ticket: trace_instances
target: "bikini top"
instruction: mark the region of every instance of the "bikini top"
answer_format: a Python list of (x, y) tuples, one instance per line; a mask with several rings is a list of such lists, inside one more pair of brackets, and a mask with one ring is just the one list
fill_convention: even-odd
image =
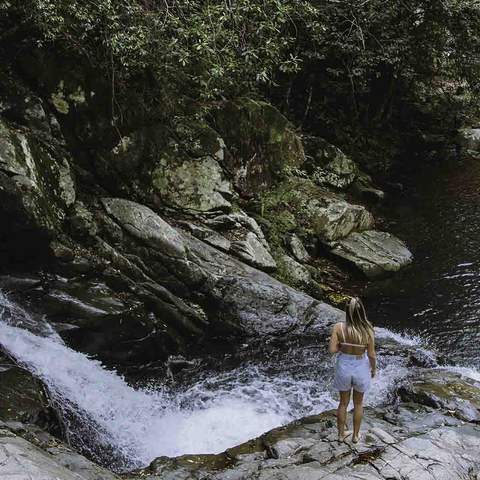
[[(366, 344), (358, 344), (350, 343), (343, 341), (344, 342), (339, 342), (341, 346), (342, 345), (354, 347), (366, 348), (369, 346)], [(340, 323), (340, 326), (342, 334), (343, 340), (347, 339), (346, 338), (344, 331), (343, 324), (344, 323)]]

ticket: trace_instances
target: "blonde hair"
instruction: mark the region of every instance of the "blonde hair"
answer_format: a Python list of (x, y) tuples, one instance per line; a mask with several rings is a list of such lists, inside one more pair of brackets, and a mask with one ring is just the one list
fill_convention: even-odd
[(353, 342), (361, 344), (368, 344), (374, 333), (373, 326), (368, 319), (366, 313), (363, 303), (358, 297), (352, 297), (347, 305), (346, 312), (346, 328), (349, 336)]

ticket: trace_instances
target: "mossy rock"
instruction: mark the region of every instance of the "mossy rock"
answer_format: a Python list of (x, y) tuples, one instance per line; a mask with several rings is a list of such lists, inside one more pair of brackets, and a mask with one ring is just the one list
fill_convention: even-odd
[(327, 242), (346, 236), (353, 231), (369, 229), (373, 224), (373, 217), (363, 206), (351, 204), (339, 197), (313, 183), (310, 179), (299, 177), (288, 177), (284, 181), (262, 194), (261, 198), (262, 208), (262, 214), (274, 227), (279, 234), (283, 234), (295, 229), (302, 236), (312, 236), (322, 241)]
[(403, 401), (411, 401), (434, 408), (444, 409), (463, 420), (476, 422), (480, 421), (480, 383), (472, 379), (463, 376), (457, 373), (446, 370), (425, 370), (423, 374), (412, 379), (411, 383), (400, 388), (398, 392)]
[(11, 247), (11, 258), (15, 257), (17, 250), (19, 256), (24, 256), (27, 250), (42, 250), (39, 244), (33, 246), (35, 240), (44, 239), (43, 245), (48, 245), (48, 239), (53, 237), (61, 231), (69, 208), (73, 205), (76, 195), (74, 182), (67, 154), (58, 146), (46, 142), (43, 138), (28, 130), (0, 121), (0, 220), (3, 234), (0, 240)]
[(50, 413), (49, 401), (47, 396), (41, 383), (33, 377), (30, 373), (23, 369), (14, 365), (8, 360), (0, 355), (0, 419), (3, 421), (16, 421), (30, 423), (34, 423), (45, 419)]
[(233, 173), (235, 185), (244, 196), (253, 196), (259, 191), (267, 189), (271, 186), (290, 168), (298, 168), (303, 164), (305, 157), (301, 139), (287, 119), (274, 107), (269, 103), (245, 98), (226, 103), (215, 113), (214, 124), (215, 128), (224, 139), (229, 152), (225, 160), (226, 167)]

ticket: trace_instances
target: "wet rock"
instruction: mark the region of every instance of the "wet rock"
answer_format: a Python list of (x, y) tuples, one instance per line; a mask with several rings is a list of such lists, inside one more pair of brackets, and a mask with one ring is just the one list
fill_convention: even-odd
[[(60, 441), (42, 431), (36, 431), (22, 424), (14, 423), (0, 423), (0, 477), (4, 480), (18, 480), (22, 479), (49, 480), (115, 480), (119, 478), (114, 474), (88, 460), (70, 449)], [(24, 435), (30, 439), (24, 438), (20, 435)]]
[(33, 423), (39, 423), (47, 426), (49, 421), (53, 421), (52, 412), (50, 408), (50, 402), (42, 384), (37, 380), (27, 371), (17, 366), (7, 358), (0, 354), (0, 420), (5, 421), (13, 421)]
[(299, 237), (295, 234), (291, 234), (287, 236), (286, 241), (288, 248), (296, 260), (301, 263), (306, 263), (310, 260), (310, 256), (308, 253)]
[(435, 408), (440, 408), (457, 417), (468, 422), (480, 422), (480, 383), (469, 378), (463, 377), (459, 374), (445, 370), (435, 370), (424, 370), (421, 375), (411, 379), (409, 383), (400, 388), (399, 394), (403, 401), (409, 401)]
[(355, 232), (347, 237), (336, 242), (332, 243), (332, 253), (352, 263), (362, 271), (368, 278), (377, 278), (397, 271), (412, 262), (413, 257), (403, 241), (389, 233), (370, 230), (359, 233)]
[(480, 426), (463, 423), (419, 406), (401, 405), (395, 412), (388, 408), (366, 409), (360, 444), (354, 445), (349, 441), (339, 444), (336, 438), (335, 415), (332, 411), (298, 420), (284, 427), (277, 428), (255, 439), (216, 455), (186, 455), (173, 459), (160, 458), (153, 462), (148, 468), (126, 478), (130, 480), (140, 477), (155, 480), (169, 478), (198, 480), (206, 478), (216, 480), (333, 479), (355, 478), (370, 479), (402, 479), (409, 478), (434, 479), (440, 478), (463, 479), (480, 471), (480, 460), (476, 453), (480, 447)]

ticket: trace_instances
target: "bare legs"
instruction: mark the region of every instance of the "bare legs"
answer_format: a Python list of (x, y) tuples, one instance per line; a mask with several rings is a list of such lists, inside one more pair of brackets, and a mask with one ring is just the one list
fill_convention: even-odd
[(343, 441), (348, 435), (345, 431), (346, 422), (347, 414), (347, 409), (350, 399), (351, 391), (350, 390), (346, 391), (339, 391), (340, 397), (340, 401), (339, 405), (337, 409), (337, 423), (338, 435), (339, 441)]
[(357, 443), (359, 439), (359, 435), (360, 427), (363, 416), (363, 399), (364, 393), (353, 390), (353, 401), (354, 405), (353, 418), (353, 433), (352, 442)]
[[(347, 410), (349, 402), (350, 402), (351, 390), (347, 391), (340, 391), (340, 402), (337, 411), (337, 421), (338, 437), (340, 441), (343, 441), (350, 433), (345, 431), (347, 415)], [(353, 433), (352, 442), (357, 443), (359, 439), (359, 434), (361, 423), (363, 416), (363, 399), (364, 393), (353, 390), (353, 401), (354, 405), (353, 414)]]

